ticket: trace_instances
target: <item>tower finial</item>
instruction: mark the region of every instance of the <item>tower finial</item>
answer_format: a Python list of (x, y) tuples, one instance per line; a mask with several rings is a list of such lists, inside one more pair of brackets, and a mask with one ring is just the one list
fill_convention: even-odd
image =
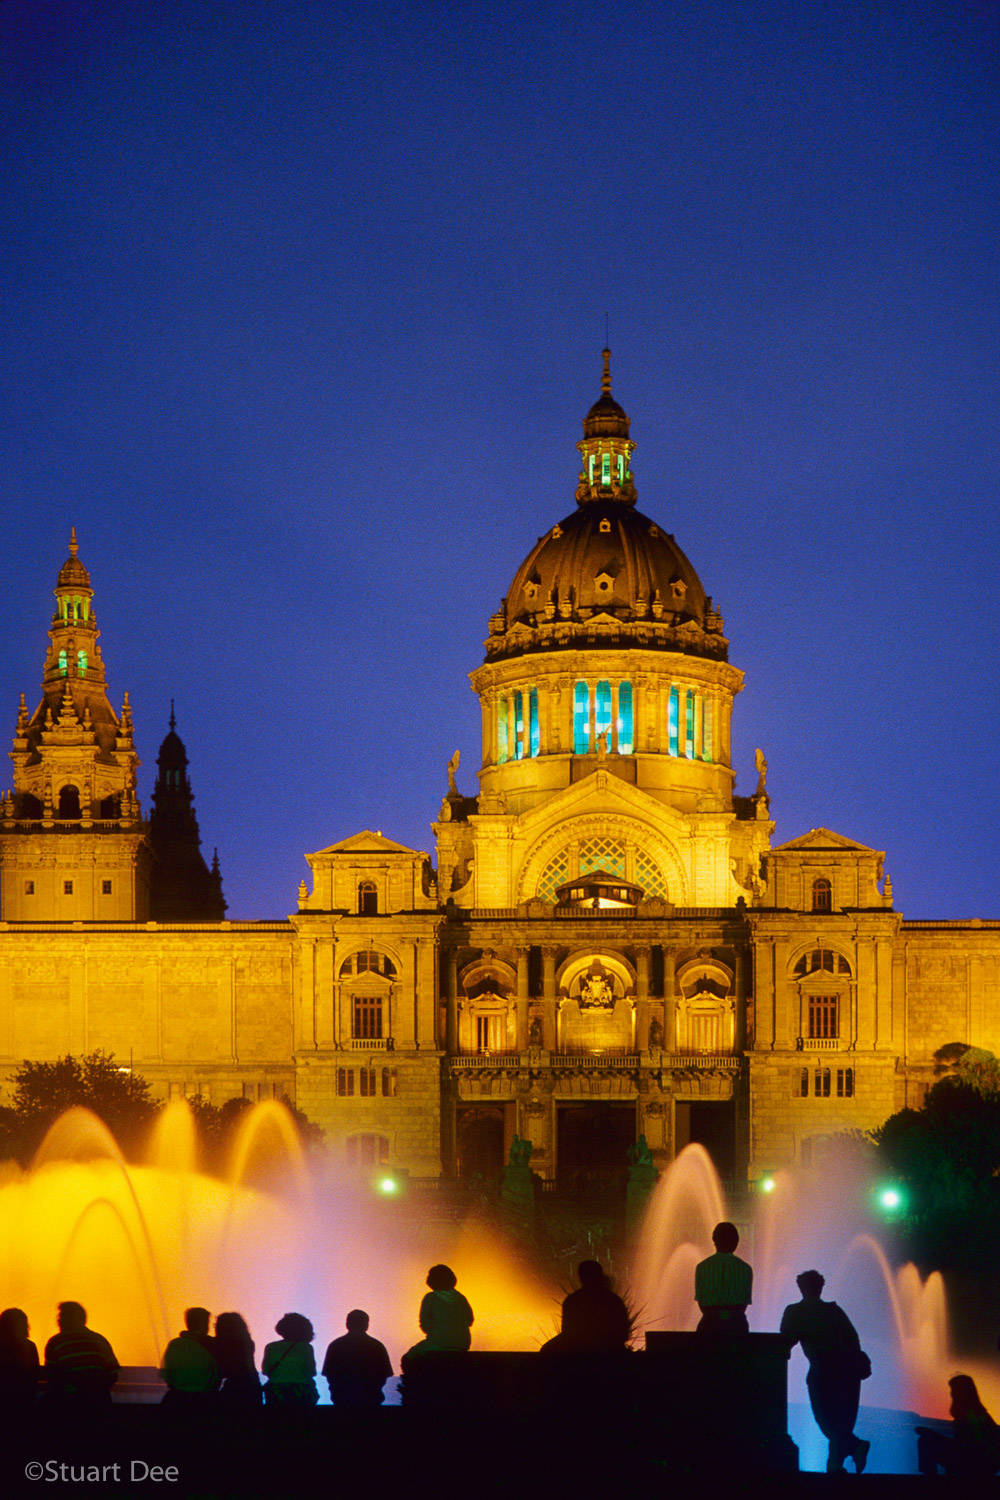
[(75, 526), (72, 526), (69, 547), (70, 555), (75, 558), (78, 554), (78, 545)]
[(175, 722), (174, 702), (173, 697), (170, 701), (170, 711), (169, 726), (171, 731), (175, 730), (176, 720)]
[(603, 351), (604, 368), (601, 383), (602, 395), (611, 395), (611, 385), (610, 362), (611, 352), (609, 348), (605, 347)]

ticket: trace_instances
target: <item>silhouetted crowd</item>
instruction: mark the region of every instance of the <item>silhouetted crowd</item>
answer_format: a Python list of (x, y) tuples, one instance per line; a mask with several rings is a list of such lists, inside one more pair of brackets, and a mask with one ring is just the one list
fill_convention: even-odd
[[(237, 1312), (219, 1313), (213, 1330), (209, 1310), (193, 1306), (185, 1312), (185, 1329), (166, 1345), (159, 1373), (167, 1388), (160, 1404), (181, 1422), (258, 1409), (265, 1405), (289, 1410), (314, 1406), (319, 1400), (317, 1374), (326, 1380), (334, 1406), (362, 1409), (380, 1407), (393, 1366), (385, 1346), (369, 1334), (369, 1314), (358, 1308), (346, 1314), (346, 1333), (331, 1341), (317, 1373), (312, 1323), (300, 1312), (287, 1312), (275, 1325), (276, 1340), (265, 1344), (258, 1373), (253, 1340), (245, 1319)], [(40, 1400), (53, 1415), (91, 1417), (109, 1406), (121, 1367), (108, 1340), (87, 1325), (87, 1311), (76, 1301), (58, 1304), (58, 1333), (48, 1340), (41, 1362), (24, 1311), (11, 1307), (0, 1313), (0, 1406), (10, 1418), (31, 1414)], [(866, 1466), (870, 1443), (854, 1434), (862, 1380), (871, 1374), (871, 1363), (848, 1316), (836, 1303), (822, 1300), (824, 1277), (813, 1269), (797, 1277), (801, 1300), (784, 1308), (779, 1331), (792, 1347), (799, 1343), (808, 1362), (807, 1387), (813, 1414), (829, 1445), (827, 1472), (842, 1472), (849, 1457), (860, 1474)], [(988, 1477), (1000, 1469), (1000, 1431), (981, 1401), (971, 1376), (958, 1374), (950, 1380), (952, 1433), (917, 1427), (919, 1472)], [(628, 1351), (633, 1333), (631, 1314), (598, 1262), (587, 1259), (578, 1268), (580, 1285), (563, 1300), (560, 1332), (541, 1347), (542, 1355), (588, 1355)], [(705, 1338), (739, 1338), (750, 1333), (746, 1312), (752, 1300), (753, 1269), (735, 1254), (740, 1239), (736, 1226), (724, 1221), (713, 1230), (714, 1254), (696, 1265), (694, 1291), (701, 1315), (697, 1333)], [(428, 1355), (469, 1351), (475, 1315), (451, 1268), (441, 1264), (431, 1267), (417, 1317), (423, 1337), (401, 1357), (404, 1388), (407, 1372)]]

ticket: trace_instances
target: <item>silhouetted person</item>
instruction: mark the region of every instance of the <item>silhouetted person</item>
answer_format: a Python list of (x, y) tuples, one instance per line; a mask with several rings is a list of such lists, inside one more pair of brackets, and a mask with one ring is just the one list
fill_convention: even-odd
[(870, 1447), (868, 1440), (857, 1438), (853, 1431), (859, 1408), (861, 1378), (870, 1371), (870, 1364), (860, 1348), (859, 1337), (846, 1313), (835, 1303), (820, 1300), (825, 1281), (819, 1272), (809, 1269), (795, 1278), (803, 1299), (786, 1307), (781, 1318), (780, 1331), (792, 1344), (799, 1342), (809, 1363), (807, 1387), (814, 1417), (829, 1445), (826, 1472), (844, 1472), (844, 1458), (851, 1457), (859, 1474), (864, 1471)]
[(473, 1310), (464, 1295), (457, 1290), (457, 1277), (447, 1265), (437, 1264), (428, 1271), (427, 1284), (431, 1289), (422, 1300), (419, 1313), (419, 1326), (426, 1336), (403, 1355), (401, 1363), (404, 1371), (411, 1360), (425, 1354), (437, 1352), (465, 1352), (471, 1347), (471, 1329), (474, 1319)]
[(205, 1308), (193, 1307), (185, 1311), (185, 1330), (167, 1344), (159, 1373), (169, 1388), (160, 1404), (177, 1415), (185, 1413), (192, 1416), (211, 1408), (219, 1385), (219, 1373), (215, 1353), (215, 1342), (209, 1334), (210, 1315)]
[(225, 1409), (260, 1407), (263, 1399), (261, 1386), (254, 1359), (255, 1346), (244, 1318), (237, 1312), (224, 1312), (217, 1316), (215, 1326), (215, 1354), (221, 1385), (218, 1399)]
[(575, 1353), (594, 1353), (618, 1351), (627, 1347), (632, 1333), (630, 1316), (624, 1301), (613, 1290), (600, 1264), (593, 1260), (584, 1260), (578, 1267), (579, 1287), (563, 1300), (561, 1332), (542, 1347), (544, 1352)]
[(285, 1407), (305, 1407), (315, 1405), (319, 1399), (315, 1380), (316, 1368), (312, 1343), (314, 1332), (311, 1322), (303, 1315), (293, 1312), (284, 1315), (274, 1327), (280, 1339), (265, 1346), (261, 1368), (267, 1379), (264, 1394), (266, 1404)]
[(9, 1308), (0, 1312), (0, 1411), (8, 1423), (20, 1416), (27, 1415), (33, 1408), (38, 1390), (40, 1375), (38, 1350), (29, 1337), (29, 1323), (26, 1315), (20, 1308)]
[(952, 1427), (952, 1435), (918, 1426), (918, 1468), (922, 1475), (936, 1475), (940, 1467), (945, 1474), (971, 1478), (988, 1478), (994, 1476), (1000, 1466), (1000, 1434), (996, 1424), (981, 1402), (973, 1379), (969, 1375), (960, 1374), (950, 1378)]
[(348, 1313), (346, 1320), (347, 1333), (329, 1344), (321, 1372), (328, 1382), (331, 1399), (335, 1405), (357, 1407), (376, 1407), (384, 1402), (383, 1384), (393, 1373), (391, 1361), (384, 1345), (368, 1335), (369, 1317), (365, 1311), (357, 1309)]
[(60, 1332), (49, 1339), (45, 1347), (44, 1370), (48, 1399), (80, 1414), (107, 1409), (111, 1402), (111, 1390), (117, 1379), (120, 1366), (107, 1339), (87, 1327), (87, 1314), (82, 1305), (74, 1301), (64, 1301), (58, 1305), (57, 1319)]
[(702, 1315), (696, 1330), (701, 1333), (742, 1334), (750, 1332), (745, 1310), (752, 1300), (752, 1267), (735, 1254), (739, 1241), (739, 1233), (734, 1224), (724, 1221), (717, 1224), (711, 1235), (716, 1253), (697, 1264), (695, 1272), (695, 1298)]

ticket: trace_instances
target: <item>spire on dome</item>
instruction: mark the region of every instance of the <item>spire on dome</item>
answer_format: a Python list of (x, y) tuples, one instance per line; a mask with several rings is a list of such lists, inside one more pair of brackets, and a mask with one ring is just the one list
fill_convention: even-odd
[(591, 501), (615, 501), (634, 506), (636, 497), (631, 470), (631, 455), (635, 445), (629, 438), (630, 423), (627, 414), (613, 396), (610, 364), (611, 352), (609, 346), (602, 350), (603, 366), (600, 397), (590, 408), (583, 421), (584, 439), (576, 445), (584, 460), (576, 493), (577, 502), (582, 505)]

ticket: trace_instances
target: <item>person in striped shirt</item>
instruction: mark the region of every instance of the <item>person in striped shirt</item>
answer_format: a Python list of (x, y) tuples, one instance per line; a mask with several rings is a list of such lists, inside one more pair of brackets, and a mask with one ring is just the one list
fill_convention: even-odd
[(752, 1267), (734, 1253), (739, 1243), (739, 1233), (734, 1224), (724, 1221), (716, 1225), (712, 1237), (717, 1252), (699, 1263), (695, 1271), (695, 1298), (702, 1315), (696, 1331), (703, 1333), (743, 1334), (750, 1332), (745, 1310), (752, 1301)]
[(76, 1301), (64, 1301), (58, 1305), (58, 1323), (60, 1332), (47, 1341), (44, 1358), (44, 1375), (47, 1397), (67, 1406), (82, 1410), (110, 1406), (110, 1392), (118, 1377), (119, 1363), (108, 1340), (87, 1326), (85, 1309)]

